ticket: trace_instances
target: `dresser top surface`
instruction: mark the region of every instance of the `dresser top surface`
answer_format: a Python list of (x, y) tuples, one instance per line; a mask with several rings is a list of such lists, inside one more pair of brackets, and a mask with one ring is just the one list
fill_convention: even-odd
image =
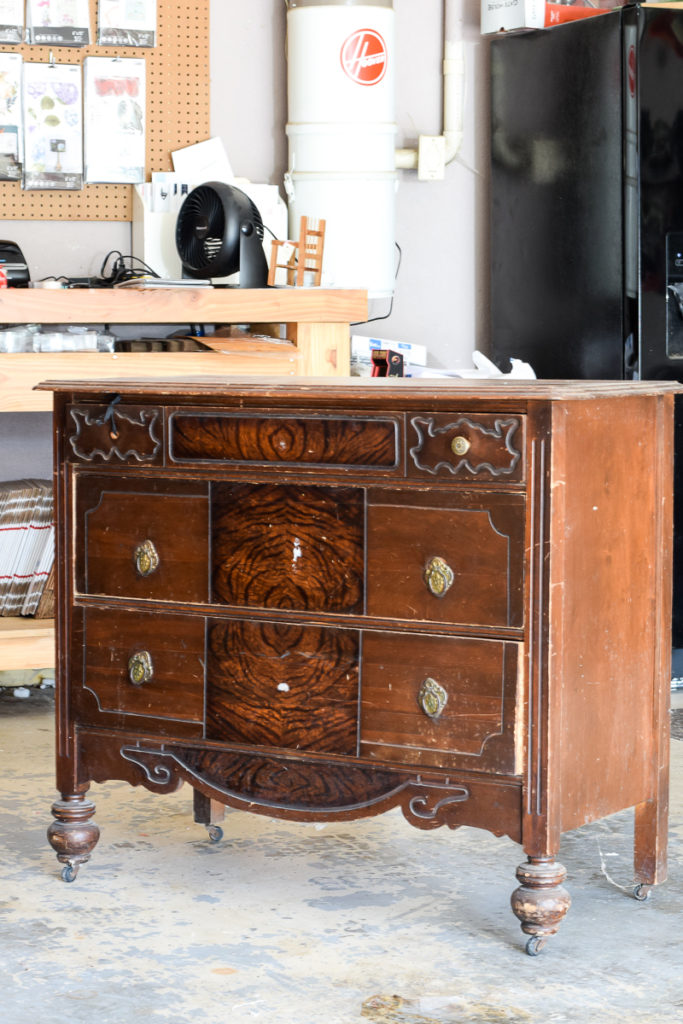
[(413, 403), (416, 399), (422, 403), (458, 401), (575, 401), (657, 395), (683, 392), (683, 385), (677, 382), (645, 381), (572, 381), (488, 379), (420, 378), (307, 378), (243, 376), (228, 379), (216, 376), (195, 376), (184, 378), (143, 378), (43, 381), (35, 389), (59, 393), (77, 393), (84, 396), (120, 394), (130, 397), (147, 398), (237, 400), (241, 399), (282, 400), (358, 401), (362, 404)]

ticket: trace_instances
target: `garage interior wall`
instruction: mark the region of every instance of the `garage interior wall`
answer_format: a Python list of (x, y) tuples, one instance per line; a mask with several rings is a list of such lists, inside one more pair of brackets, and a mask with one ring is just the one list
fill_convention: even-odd
[[(400, 171), (396, 203), (396, 240), (403, 253), (390, 317), (356, 328), (357, 333), (427, 345), (431, 367), (470, 366), (474, 347), (487, 351), (488, 319), (488, 45), (479, 32), (479, 0), (449, 0), (447, 32), (451, 40), (464, 40), (466, 69), (464, 139), (458, 158), (447, 167), (444, 181), (419, 182), (415, 171)], [(287, 162), (285, 127), (287, 116), (285, 44), (286, 13), (284, 0), (211, 0), (211, 134), (221, 137), (236, 175), (281, 186)], [(396, 108), (399, 146), (416, 145), (418, 134), (439, 135), (442, 124), (441, 66), (444, 31), (444, 0), (394, 0), (396, 19)], [(130, 225), (124, 222), (65, 222), (0, 220), (0, 237), (19, 243), (35, 279), (49, 275), (97, 275), (107, 251), (130, 252)], [(371, 314), (378, 317), (389, 312), (389, 300), (377, 300)]]

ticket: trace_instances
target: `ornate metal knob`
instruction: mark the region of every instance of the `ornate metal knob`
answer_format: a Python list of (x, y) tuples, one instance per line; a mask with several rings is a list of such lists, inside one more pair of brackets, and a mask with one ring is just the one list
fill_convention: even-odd
[(429, 677), (424, 680), (418, 694), (418, 704), (425, 715), (434, 720), (440, 717), (446, 706), (448, 699), (447, 691), (433, 678)]
[(471, 446), (471, 443), (467, 437), (460, 435), (456, 435), (451, 442), (451, 449), (454, 454), (459, 457), (464, 456), (468, 451)]
[(153, 677), (153, 669), (152, 658), (148, 651), (143, 650), (132, 655), (128, 662), (128, 673), (129, 679), (132, 684), (137, 686), (149, 682)]
[(148, 539), (136, 547), (134, 551), (134, 561), (136, 570), (140, 576), (146, 577), (155, 572), (160, 563), (159, 556), (152, 541)]
[(427, 587), (432, 595), (438, 597), (443, 597), (450, 588), (454, 581), (454, 575), (453, 571), (446, 561), (442, 557), (435, 556), (429, 560), (425, 568), (424, 577)]

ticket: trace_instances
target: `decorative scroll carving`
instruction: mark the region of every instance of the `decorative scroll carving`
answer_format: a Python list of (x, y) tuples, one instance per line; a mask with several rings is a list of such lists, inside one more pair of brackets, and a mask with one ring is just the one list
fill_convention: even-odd
[(153, 785), (165, 787), (174, 782), (174, 758), (166, 754), (163, 750), (150, 750), (137, 747), (122, 747), (120, 752), (123, 758), (141, 768), (147, 781)]
[(119, 460), (125, 462), (132, 458), (138, 462), (160, 461), (162, 441), (161, 410), (154, 408), (125, 407), (125, 412), (113, 402), (107, 407), (102, 406), (70, 408), (69, 413), (74, 426), (68, 438), (73, 454), (80, 460), (91, 462), (99, 457), (106, 462)]
[(466, 803), (470, 796), (468, 788), (447, 780), (425, 780), (419, 775), (401, 770), (380, 769), (373, 765), (342, 764), (311, 759), (304, 762), (281, 757), (205, 748), (163, 744), (158, 747), (125, 746), (120, 749), (121, 757), (143, 769), (145, 786), (167, 790), (174, 780), (183, 779), (220, 802), (259, 813), (300, 820), (352, 819), (377, 814), (399, 804), (407, 820), (417, 827), (431, 829), (447, 824), (456, 827), (449, 815), (454, 805)]
[[(463, 786), (456, 786), (449, 795), (443, 797), (444, 787), (440, 786), (435, 790), (428, 789), (412, 797), (408, 805), (410, 813), (417, 818), (432, 822), (437, 822), (443, 809), (450, 805), (467, 801), (470, 796), (469, 790)], [(422, 784), (428, 786), (430, 784)]]
[(460, 472), (474, 474), (486, 473), (495, 477), (510, 476), (515, 473), (521, 458), (521, 450), (515, 446), (515, 436), (521, 421), (515, 417), (506, 418), (490, 417), (473, 419), (463, 416), (443, 425), (438, 425), (435, 416), (424, 417), (413, 417), (410, 422), (418, 437), (418, 443), (410, 449), (410, 455), (417, 469), (436, 476), (443, 469), (454, 475)]

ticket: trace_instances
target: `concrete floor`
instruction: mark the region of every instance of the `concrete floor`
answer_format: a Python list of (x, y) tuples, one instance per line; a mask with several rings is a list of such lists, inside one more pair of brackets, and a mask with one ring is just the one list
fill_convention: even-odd
[(565, 1024), (668, 1024), (683, 1019), (683, 977), (680, 940), (683, 909), (683, 741), (673, 740), (670, 879), (646, 904), (630, 899), (632, 815), (629, 811), (564, 836), (562, 854), (573, 904), (561, 930), (538, 958), (525, 956), (522, 936), (508, 903), (521, 850), (512, 842), (472, 830), (421, 832), (410, 827), (398, 812), (359, 822), (325, 827), (281, 822), (236, 812), (226, 815), (224, 842), (214, 846), (192, 820), (190, 788), (162, 798), (114, 781), (91, 789), (102, 834), (92, 858), (72, 884), (64, 884), (44, 835), (54, 794), (52, 752), (53, 707), (50, 693), (36, 691), (24, 701), (0, 690), (0, 754), (3, 778), (0, 805), (0, 855), (4, 876), (0, 890), (0, 1013), (3, 1024), (42, 1024), (63, 1019), (71, 1024), (187, 1024), (198, 1020), (207, 1024), (354, 1024), (372, 1020), (377, 1024)]

